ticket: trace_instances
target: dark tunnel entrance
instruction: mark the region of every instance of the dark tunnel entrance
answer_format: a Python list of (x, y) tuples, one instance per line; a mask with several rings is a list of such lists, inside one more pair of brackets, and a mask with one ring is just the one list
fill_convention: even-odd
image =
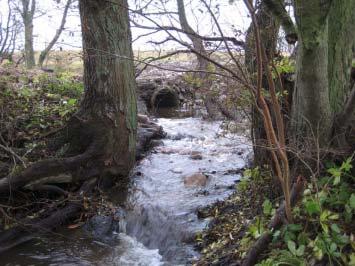
[(158, 91), (153, 95), (152, 100), (152, 105), (155, 109), (164, 108), (177, 108), (179, 105), (179, 97), (177, 93), (173, 90), (169, 89), (163, 89)]
[(161, 89), (154, 92), (151, 99), (151, 110), (156, 115), (160, 117), (165, 117), (167, 118), (172, 117), (176, 117), (178, 114), (178, 110), (177, 110), (180, 105), (179, 95), (175, 90), (168, 87), (166, 87)]

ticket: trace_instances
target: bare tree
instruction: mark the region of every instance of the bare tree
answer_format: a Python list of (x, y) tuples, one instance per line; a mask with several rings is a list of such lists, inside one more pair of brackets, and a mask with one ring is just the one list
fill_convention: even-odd
[(42, 67), (45, 60), (48, 54), (58, 40), (61, 34), (65, 28), (66, 20), (69, 9), (72, 2), (72, 0), (67, 0), (66, 4), (65, 4), (63, 13), (60, 25), (56, 32), (56, 33), (53, 38), (49, 43), (45, 49), (41, 52), (38, 61), (38, 66), (41, 67)]
[(204, 58), (208, 56), (202, 40), (189, 24), (186, 15), (184, 1), (182, 0), (177, 0), (178, 13), (180, 25), (183, 32), (188, 36), (192, 43), (195, 50), (204, 56), (198, 55), (197, 54), (198, 65), (198, 69), (203, 71), (199, 73), (200, 78), (204, 78), (206, 77), (206, 73), (205, 72), (207, 69), (209, 62)]
[[(15, 2), (15, 7), (21, 16), (23, 24), (25, 37), (24, 40), (25, 44), (24, 47), (25, 59), (25, 63), (27, 68), (33, 68), (36, 64), (35, 60), (34, 43), (34, 37), (33, 33), (34, 29), (34, 20), (40, 16), (45, 15), (49, 10), (41, 10), (38, 6), (39, 2), (35, 0), (19, 0)], [(56, 32), (52, 39), (46, 47), (40, 54), (38, 61), (38, 64), (41, 68), (45, 59), (50, 51), (58, 40), (61, 34), (65, 28), (66, 19), (68, 14), (69, 9), (73, 0), (67, 0), (63, 10), (62, 18), (59, 27)], [(57, 1), (58, 4), (61, 1)]]
[(0, 63), (5, 59), (7, 59), (11, 61), (13, 60), (13, 56), (16, 46), (16, 40), (20, 29), (20, 25), (19, 21), (17, 21), (16, 17), (13, 11), (13, 8), (11, 4), (11, 0), (7, 1), (8, 8), (8, 12), (6, 17), (5, 20), (0, 12)]
[[(178, 51), (185, 54), (187, 50), (196, 55), (197, 61), (197, 67), (187, 70), (193, 73), (194, 83), (198, 89), (202, 92), (204, 103), (209, 117), (216, 118), (220, 111), (223, 115), (232, 116), (230, 112), (220, 103), (212, 89), (213, 85), (210, 78), (211, 70), (209, 68), (211, 57), (218, 50), (224, 51), (229, 49), (229, 55), (233, 56), (229, 46), (232, 45), (233, 49), (243, 47), (245, 42), (239, 40), (235, 37), (226, 36), (218, 26), (218, 33), (213, 32), (217, 19), (212, 10), (211, 4), (204, 1), (200, 1), (202, 8), (200, 12), (204, 12), (211, 21), (211, 27), (206, 27), (211, 29), (210, 35), (203, 35), (196, 30), (190, 25), (186, 15), (185, 4), (183, 0), (176, 0), (177, 8), (164, 1), (153, 2), (151, 1), (141, 3), (142, 7), (132, 10), (133, 15), (132, 23), (134, 27), (147, 30), (146, 36), (159, 32), (168, 35), (161, 41), (150, 41), (150, 43), (159, 46), (169, 42), (173, 42), (186, 48), (186, 49), (172, 52), (170, 55), (176, 55)], [(145, 22), (140, 22), (135, 19), (136, 15)], [(169, 54), (164, 56), (165, 59)]]

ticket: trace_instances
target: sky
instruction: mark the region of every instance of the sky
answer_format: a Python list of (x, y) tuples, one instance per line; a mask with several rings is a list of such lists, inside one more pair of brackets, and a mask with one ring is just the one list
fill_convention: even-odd
[[(60, 23), (62, 15), (62, 9), (57, 6), (63, 6), (66, 1), (61, 0), (59, 5), (53, 0), (37, 0), (39, 10), (45, 11), (45, 15), (38, 16), (34, 21), (34, 42), (35, 50), (42, 50), (53, 37)], [(229, 0), (211, 1), (214, 10), (217, 10), (216, 5), (218, 5), (219, 12), (217, 12), (218, 20), (223, 29), (225, 35), (232, 36), (236, 35), (232, 28), (245, 32), (249, 25), (250, 21), (245, 8), (241, 0), (234, 1), (234, 4), (229, 4)], [(212, 31), (217, 32), (216, 28), (211, 25), (211, 18), (204, 9), (202, 3), (198, 0), (185, 0), (187, 19), (193, 28), (203, 35), (213, 35)], [(81, 49), (80, 19), (78, 8), (73, 8), (68, 15), (65, 30), (62, 34), (57, 43), (55, 49), (61, 47), (65, 50)], [(165, 33), (158, 33), (137, 40), (133, 44), (133, 50), (151, 50), (158, 48), (148, 42), (152, 40), (156, 41), (166, 39)], [(169, 11), (176, 11), (176, 0), (164, 0)], [(147, 32), (146, 30), (138, 29), (132, 26), (132, 39)], [(7, 0), (0, 0), (0, 13), (6, 16), (7, 10)], [(164, 45), (164, 49), (175, 49), (180, 47), (175, 43), (169, 42)], [(130, 9), (135, 9), (136, 5), (139, 0), (128, 0)], [(149, 10), (149, 12), (157, 11), (160, 5), (153, 6), (158, 2), (153, 0), (153, 5)], [(161, 24), (169, 26), (170, 22), (166, 17), (162, 19), (154, 18), (160, 20)], [(150, 25), (147, 21), (142, 18), (136, 18), (139, 22), (145, 25)], [(182, 39), (187, 38), (180, 35)]]

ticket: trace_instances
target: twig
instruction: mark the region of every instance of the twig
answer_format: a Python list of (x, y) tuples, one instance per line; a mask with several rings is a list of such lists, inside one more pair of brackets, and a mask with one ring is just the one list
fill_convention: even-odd
[(14, 157), (19, 161), (20, 161), (25, 169), (27, 166), (23, 159), (12, 150), (12, 149), (1, 144), (0, 143), (0, 148), (1, 148), (12, 155)]

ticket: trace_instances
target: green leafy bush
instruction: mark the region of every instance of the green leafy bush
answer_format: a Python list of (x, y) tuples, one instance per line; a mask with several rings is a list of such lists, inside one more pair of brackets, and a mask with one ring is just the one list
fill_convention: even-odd
[[(284, 225), (281, 229), (273, 232), (273, 242), (272, 251), (267, 255), (269, 256), (257, 265), (313, 265), (320, 262), (326, 265), (355, 265), (355, 246), (353, 217), (355, 212), (355, 196), (354, 181), (355, 177), (351, 174), (352, 164), (352, 158), (349, 158), (339, 165), (333, 165), (326, 170), (329, 175), (319, 179), (316, 183), (308, 185), (304, 192), (303, 200), (299, 206), (294, 208), (295, 224)], [(269, 216), (272, 209), (271, 202), (267, 200), (263, 204), (265, 216)], [(252, 229), (254, 225), (249, 226)], [(282, 244), (280, 247), (280, 240)]]

